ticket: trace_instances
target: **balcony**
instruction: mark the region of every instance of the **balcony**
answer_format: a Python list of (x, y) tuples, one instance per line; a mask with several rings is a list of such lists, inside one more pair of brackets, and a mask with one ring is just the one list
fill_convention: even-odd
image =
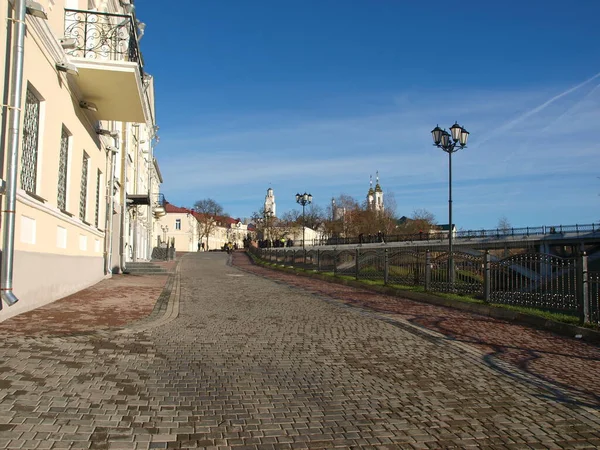
[(159, 194), (155, 194), (155, 201), (153, 207), (153, 212), (154, 216), (158, 219), (166, 214), (166, 208), (165, 210), (166, 201), (164, 195), (161, 193), (157, 193)]
[(69, 56), (69, 62), (77, 67), (78, 74), (75, 78), (82, 94), (82, 100), (95, 105), (94, 114), (97, 120), (110, 120), (139, 123), (147, 122), (150, 118), (150, 112), (145, 91), (143, 61), (139, 47), (136, 27), (131, 15), (116, 14), (79, 10), (65, 9), (65, 38), (75, 39), (75, 45), (66, 51)]

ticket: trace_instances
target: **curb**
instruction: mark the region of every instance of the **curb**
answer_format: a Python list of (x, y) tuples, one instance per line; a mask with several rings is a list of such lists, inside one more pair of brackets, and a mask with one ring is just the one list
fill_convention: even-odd
[(164, 288), (156, 302), (153, 310), (150, 315), (131, 324), (114, 331), (120, 334), (138, 332), (150, 330), (166, 324), (177, 318), (179, 314), (179, 307), (181, 288), (180, 276), (181, 266), (181, 260), (179, 260), (174, 272), (170, 275)]
[(579, 339), (591, 344), (600, 344), (600, 332), (587, 328), (555, 321), (528, 314), (492, 306), (494, 305), (461, 302), (437, 296), (434, 294), (408, 291), (386, 286), (374, 286), (366, 285), (355, 280), (348, 280), (329, 277), (318, 273), (300, 272), (290, 267), (266, 266), (263, 262), (248, 255), (254, 264), (265, 268), (294, 274), (300, 276), (317, 279), (326, 282), (349, 286), (396, 297), (400, 297), (419, 302), (470, 312), (476, 314), (529, 326), (551, 332), (563, 336), (573, 338), (580, 335)]

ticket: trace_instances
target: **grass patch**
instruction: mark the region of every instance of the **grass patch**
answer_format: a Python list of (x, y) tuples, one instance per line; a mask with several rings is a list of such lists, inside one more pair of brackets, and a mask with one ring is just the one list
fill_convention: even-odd
[[(513, 311), (532, 315), (546, 319), (570, 324), (575, 325), (579, 325), (580, 323), (578, 317), (564, 313), (552, 312), (534, 308), (511, 305), (499, 304), (491, 304), (496, 307)], [(591, 328), (597, 328), (596, 326)]]

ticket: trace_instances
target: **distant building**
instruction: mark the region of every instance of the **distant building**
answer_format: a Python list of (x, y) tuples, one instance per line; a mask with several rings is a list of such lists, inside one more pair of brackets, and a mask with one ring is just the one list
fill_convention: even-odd
[[(447, 235), (450, 229), (449, 224), (443, 224), (441, 225), (437, 225), (435, 229), (431, 229), (429, 232), (430, 235), (439, 235), (437, 234)], [(455, 224), (452, 224), (452, 237), (456, 237), (457, 228)]]
[(372, 176), (370, 176), (370, 186), (367, 195), (367, 204), (370, 209), (379, 212), (384, 212), (383, 191), (379, 183), (379, 175), (377, 170), (376, 175), (376, 185), (373, 189)]
[(332, 198), (332, 205), (331, 203), (332, 209), (332, 219), (335, 221), (342, 220), (344, 217), (346, 213), (346, 209), (345, 207), (337, 206), (335, 200), (335, 198)]
[(195, 217), (193, 210), (176, 206), (165, 201), (165, 210), (166, 214), (158, 220), (157, 227), (155, 231), (158, 236), (157, 246), (173, 244), (177, 252), (184, 252), (197, 251), (198, 245), (198, 222)]
[(264, 209), (265, 213), (267, 212), (271, 212), (272, 216), (276, 218), (276, 205), (274, 193), (272, 188), (268, 188), (266, 198), (265, 196)]

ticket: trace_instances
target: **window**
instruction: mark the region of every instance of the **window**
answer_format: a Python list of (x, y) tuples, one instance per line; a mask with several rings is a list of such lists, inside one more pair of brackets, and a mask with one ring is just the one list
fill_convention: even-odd
[(177, 230), (181, 230), (181, 219), (176, 219), (175, 224), (175, 229)]
[(81, 186), (80, 195), (79, 214), (79, 218), (84, 222), (86, 218), (87, 196), (88, 176), (89, 156), (84, 151), (83, 156), (82, 167)]
[(36, 221), (34, 218), (30, 218), (26, 216), (21, 216), (21, 242), (27, 244), (36, 244)]
[(100, 210), (100, 197), (101, 183), (102, 173), (99, 169), (97, 172), (96, 200), (95, 209), (95, 224), (97, 228), (100, 228), (100, 222), (99, 224), (100, 216), (99, 214)]
[(87, 250), (87, 236), (83, 235), (80, 234), (79, 239), (79, 244), (80, 250), (85, 251)]
[(67, 229), (63, 227), (58, 226), (57, 229), (57, 237), (56, 235), (57, 241), (57, 247), (60, 248), (65, 249), (67, 246)]
[(39, 121), (40, 113), (40, 101), (31, 88), (27, 88), (24, 116), (22, 153), (21, 166), (21, 188), (27, 192), (36, 193), (37, 170), (38, 150)]
[(66, 209), (67, 177), (69, 137), (67, 130), (63, 126), (61, 138), (59, 161), (58, 187), (57, 204), (59, 209), (65, 211)]

